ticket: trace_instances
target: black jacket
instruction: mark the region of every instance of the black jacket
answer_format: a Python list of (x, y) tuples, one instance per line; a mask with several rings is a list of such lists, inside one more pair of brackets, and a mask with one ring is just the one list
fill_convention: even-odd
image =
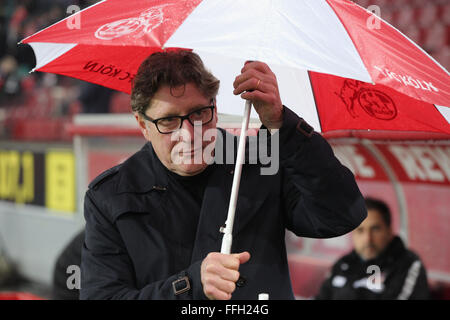
[[(122, 164), (102, 174), (91, 183), (85, 198), (86, 235), (82, 253), (81, 284), (80, 299), (205, 299), (200, 278), (200, 264), (208, 253), (220, 251), (222, 235), (219, 230), (226, 220), (233, 176), (234, 165), (212, 163), (200, 205), (178, 180), (172, 179), (154, 153), (151, 144), (147, 143), (142, 149)], [(305, 122), (290, 110), (285, 108), (283, 127), (279, 130), (280, 152), (280, 168), (275, 175), (260, 175), (261, 164), (245, 164), (243, 168), (233, 233), (232, 252), (250, 251), (251, 260), (239, 268), (242, 278), (233, 294), (232, 299), (257, 299), (259, 293), (266, 292), (270, 294), (270, 299), (293, 299), (284, 240), (286, 228), (300, 236), (322, 238), (339, 236), (349, 232), (358, 226), (367, 216), (363, 198), (355, 182), (353, 174), (336, 159), (329, 144), (318, 133), (308, 134)], [(190, 290), (178, 295), (174, 294), (173, 282), (186, 276), (190, 284)], [(177, 286), (187, 287), (185, 280)]]
[[(429, 292), (426, 271), (419, 257), (411, 251), (406, 249), (402, 241), (399, 237), (395, 237), (387, 247), (377, 258), (364, 262), (354, 250), (349, 254), (338, 260), (331, 270), (331, 274), (323, 284), (316, 299), (347, 299), (352, 300), (357, 299), (366, 300), (385, 299), (389, 300), (400, 299), (404, 300), (413, 299), (429, 299)], [(381, 281), (381, 286), (377, 287), (370, 280), (374, 279), (375, 271), (371, 267), (368, 271), (369, 266), (379, 266)]]

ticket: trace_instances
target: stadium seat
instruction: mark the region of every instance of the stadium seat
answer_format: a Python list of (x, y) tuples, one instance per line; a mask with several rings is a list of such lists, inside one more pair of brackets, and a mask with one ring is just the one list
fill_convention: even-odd
[(399, 12), (399, 11), (404, 9), (406, 5), (407, 6), (411, 6), (410, 0), (391, 0), (390, 3), (391, 6), (390, 7), (391, 10)]
[(430, 5), (432, 6), (426, 6), (419, 9), (418, 22), (419, 26), (423, 28), (429, 27), (434, 24), (437, 19), (438, 13), (438, 7), (436, 6)]
[(408, 27), (414, 23), (414, 19), (415, 11), (413, 8), (403, 8), (405, 9), (399, 11), (399, 14), (396, 22), (398, 27), (398, 28), (403, 29)]
[(447, 4), (439, 6), (438, 9), (438, 18), (442, 23), (446, 25), (450, 25), (450, 3), (447, 2)]
[(358, 0), (360, 1), (355, 1), (357, 4), (365, 8), (367, 8), (372, 2), (373, 4), (373, 1), (367, 0)]
[(417, 7), (424, 7), (428, 5), (429, 7), (436, 5), (433, 2), (433, 0), (413, 0), (409, 2), (414, 6)]
[(427, 51), (433, 53), (438, 51), (446, 45), (447, 37), (447, 29), (442, 23), (436, 22), (432, 27), (427, 29), (427, 33), (423, 43), (423, 48)]

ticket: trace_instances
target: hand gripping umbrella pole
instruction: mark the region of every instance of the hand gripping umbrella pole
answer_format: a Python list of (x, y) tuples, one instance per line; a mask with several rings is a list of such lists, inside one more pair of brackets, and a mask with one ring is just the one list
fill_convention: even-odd
[(235, 213), (237, 201), (240, 182), (242, 168), (244, 161), (245, 153), (246, 135), (248, 128), (251, 108), (252, 104), (251, 101), (247, 100), (245, 105), (244, 118), (242, 123), (239, 142), (236, 162), (229, 205), (227, 219), (224, 226), (220, 231), (224, 233), (222, 243), (221, 249), (221, 253), (226, 254), (231, 254), (232, 239), (232, 235)]
[[(244, 162), (245, 152), (246, 136), (248, 128), (251, 109), (252, 104), (251, 101), (247, 100), (245, 105), (244, 118), (242, 122), (236, 162), (235, 167), (231, 193), (229, 205), (227, 219), (224, 228), (221, 228), (221, 232), (224, 232), (221, 249), (221, 253), (226, 254), (231, 254), (232, 238), (232, 234), (236, 207), (241, 176), (242, 168)], [(260, 293), (258, 296), (258, 300), (269, 300), (269, 294), (265, 293)]]

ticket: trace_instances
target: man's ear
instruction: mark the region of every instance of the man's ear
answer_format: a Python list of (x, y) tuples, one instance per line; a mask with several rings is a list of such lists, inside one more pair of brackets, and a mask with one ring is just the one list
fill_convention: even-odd
[(143, 135), (146, 139), (146, 140), (150, 141), (150, 135), (145, 121), (141, 115), (137, 112), (136, 113), (135, 111), (134, 116)]

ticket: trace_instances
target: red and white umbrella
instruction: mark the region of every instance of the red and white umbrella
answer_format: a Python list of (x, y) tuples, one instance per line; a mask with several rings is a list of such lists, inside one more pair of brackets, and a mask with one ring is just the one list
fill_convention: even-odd
[[(219, 101), (227, 113), (243, 114), (238, 98), (232, 95), (232, 81), (246, 60), (259, 60), (268, 63), (278, 76), (283, 102), (312, 123), (318, 131), (326, 132), (337, 130), (367, 130), (414, 131), (449, 133), (448, 109), (440, 106), (450, 106), (450, 74), (420, 48), (397, 30), (371, 13), (347, 0), (305, 0), (299, 1), (277, 0), (169, 0), (165, 1), (155, 0), (102, 1), (23, 40), (33, 47), (37, 60), (36, 70), (70, 76), (129, 93), (131, 89), (131, 82), (140, 64), (151, 52), (170, 47), (191, 48), (201, 55), (207, 65), (222, 81)], [(333, 75), (379, 85), (371, 92), (382, 91), (389, 88), (423, 102), (420, 106), (397, 103), (395, 120), (372, 117), (368, 122), (345, 112), (348, 107), (341, 103), (328, 105), (315, 102), (324, 99), (322, 95), (317, 96), (317, 81), (309, 82), (312, 73), (308, 71)], [(327, 89), (319, 84), (321, 95)], [(326, 121), (332, 114), (335, 121)], [(372, 100), (383, 97), (375, 95)]]
[[(450, 125), (446, 119), (450, 105), (450, 74), (432, 58), (395, 28), (348, 0), (166, 0), (104, 0), (23, 40), (33, 47), (37, 60), (36, 70), (70, 76), (130, 93), (132, 80), (140, 64), (150, 53), (166, 48), (187, 48), (195, 50), (223, 83), (218, 100), (219, 111), (241, 115), (243, 110), (232, 94), (232, 82), (246, 60), (259, 60), (267, 63), (277, 76), (283, 103), (301, 115), (319, 131), (326, 132), (346, 130), (414, 131), (450, 134)], [(247, 105), (244, 127), (248, 118), (249, 105)], [(237, 195), (237, 189), (233, 189), (232, 196)], [(235, 179), (240, 171), (235, 170)], [(227, 219), (227, 230), (231, 226)]]

